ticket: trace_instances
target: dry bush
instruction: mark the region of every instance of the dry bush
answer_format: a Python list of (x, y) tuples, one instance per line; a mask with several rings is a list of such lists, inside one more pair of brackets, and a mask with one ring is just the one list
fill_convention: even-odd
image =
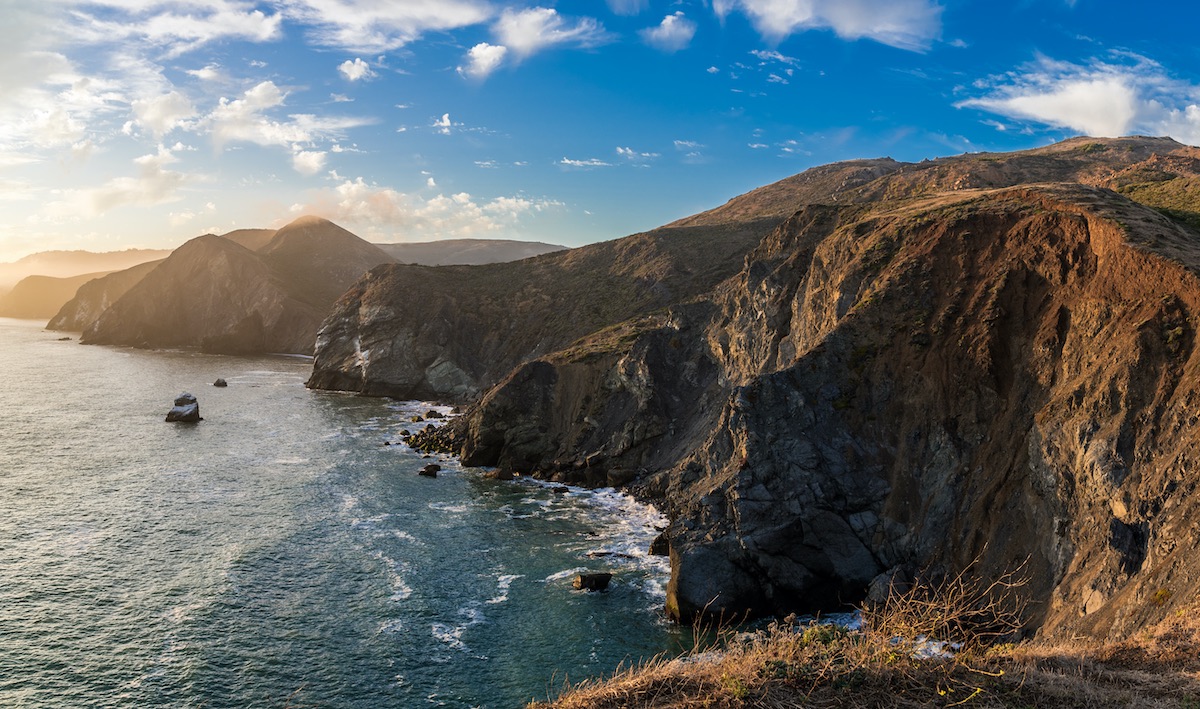
[[(891, 597), (882, 607), (862, 610), (862, 629), (850, 630), (834, 625), (797, 624), (791, 617), (755, 632), (741, 632), (729, 626), (718, 631), (712, 644), (698, 640), (695, 649), (678, 659), (656, 658), (641, 665), (620, 670), (611, 677), (566, 687), (557, 699), (531, 707), (575, 709), (784, 707), (1064, 707), (1068, 708), (1149, 707), (1200, 709), (1200, 683), (1196, 672), (1148, 673), (1142, 667), (1115, 666), (1100, 654), (1064, 655), (1048, 646), (1009, 643), (1021, 632), (1025, 608), (1020, 593), (1023, 582), (1019, 569), (989, 582), (964, 573), (935, 585), (925, 583)], [(953, 657), (921, 659), (914, 654), (921, 636), (961, 644)], [(1195, 633), (1181, 646), (1178, 628), (1159, 634), (1158, 644), (1170, 637), (1177, 647), (1195, 649)], [(1200, 670), (1200, 659), (1191, 668)]]

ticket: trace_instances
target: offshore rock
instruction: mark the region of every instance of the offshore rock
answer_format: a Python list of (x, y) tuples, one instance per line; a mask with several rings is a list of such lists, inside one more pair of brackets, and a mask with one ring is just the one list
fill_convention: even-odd
[(181, 393), (174, 401), (174, 405), (167, 415), (165, 421), (170, 422), (194, 423), (201, 420), (198, 402), (195, 396), (189, 393)]
[(595, 591), (603, 591), (607, 589), (612, 578), (613, 574), (605, 572), (593, 572), (589, 573), (581, 573), (574, 576), (572, 584), (574, 589), (578, 590)]

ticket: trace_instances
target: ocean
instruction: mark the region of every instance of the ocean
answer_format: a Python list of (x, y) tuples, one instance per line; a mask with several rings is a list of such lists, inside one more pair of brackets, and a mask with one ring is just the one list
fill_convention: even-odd
[[(400, 443), (400, 431), (433, 406), (304, 389), (311, 361), (294, 357), (239, 357), (87, 346), (43, 330), (40, 322), (0, 320), (0, 707), (514, 707), (553, 695), (565, 683), (609, 673), (619, 666), (691, 646), (691, 632), (669, 624), (661, 614), (669, 564), (645, 552), (664, 520), (657, 511), (613, 490), (558, 492), (531, 480), (495, 481), (446, 457), (427, 459)], [(184, 390), (197, 396), (204, 421), (195, 425), (163, 422), (174, 398)], [(594, 594), (571, 589), (572, 576), (583, 569), (615, 573), (610, 591)], [(435, 480), (415, 473), (431, 461), (444, 467)]]

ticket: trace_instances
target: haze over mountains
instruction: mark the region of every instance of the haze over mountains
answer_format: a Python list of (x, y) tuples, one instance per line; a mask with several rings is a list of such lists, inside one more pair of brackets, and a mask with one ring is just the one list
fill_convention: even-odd
[[(282, 229), (242, 229), (218, 237), (258, 256), (254, 257), (207, 239), (195, 240), (154, 279), (162, 294), (147, 285), (116, 310), (103, 327), (84, 341), (147, 346), (197, 346), (219, 351), (283, 351), (310, 354), (316, 325), (335, 299), (369, 267), (395, 260), (436, 263), (478, 263), (521, 258), (564, 249), (557, 245), (501, 240), (462, 239), (439, 242), (372, 245), (324, 220), (304, 216)], [(0, 317), (50, 318), (48, 329), (86, 332), (112, 306), (156, 269), (171, 252), (142, 250), (109, 254), (82, 252), (44, 252), (0, 267), (15, 277), (35, 268), (73, 275), (57, 279), (34, 274), (21, 280), (13, 292), (0, 299)], [(138, 265), (111, 272), (73, 274), (73, 269), (102, 265)], [(224, 283), (215, 272), (205, 273), (205, 259), (228, 266)], [(275, 326), (255, 324), (263, 319), (282, 322), (272, 335), (262, 334)], [(187, 279), (187, 295), (171, 285), (178, 277)], [(266, 271), (251, 265), (257, 259), (271, 264)], [(206, 310), (209, 316), (198, 319), (193, 311)], [(195, 297), (207, 287), (208, 299)]]
[[(736, 198), (725, 205), (645, 234), (503, 266), (375, 269), (342, 298), (320, 332), (311, 386), (476, 402), (447, 428), (418, 437), (419, 444), (460, 453), (467, 465), (497, 466), (565, 482), (626, 485), (668, 510), (672, 572), (667, 611), (685, 621), (697, 615), (827, 610), (863, 597), (870, 583), (965, 570), (992, 578), (1025, 564), (1030, 629), (1058, 636), (1127, 636), (1200, 593), (1198, 488), (1200, 359), (1194, 346), (1200, 304), (1200, 151), (1165, 138), (1080, 139), (1013, 154), (974, 154), (914, 164), (869, 159), (824, 166)], [(425, 296), (417, 303), (403, 296), (416, 283)]]

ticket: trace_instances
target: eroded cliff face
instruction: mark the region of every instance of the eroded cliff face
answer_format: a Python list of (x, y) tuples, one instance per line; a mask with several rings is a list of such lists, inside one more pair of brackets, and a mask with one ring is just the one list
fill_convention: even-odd
[(769, 219), (729, 224), (665, 229), (511, 263), (468, 266), (389, 265), (374, 269), (340, 299), (318, 334), (314, 369), (307, 386), (413, 399), (472, 400), (528, 358), (550, 354), (600, 329), (701, 295), (738, 270), (744, 257), (779, 220)]
[(1196, 498), (1200, 373), (1193, 342), (1200, 299), (1200, 235), (1107, 189), (1059, 183), (993, 190), (963, 190), (883, 203), (811, 206), (799, 211), (747, 257), (743, 270), (702, 300), (616, 327), (517, 368), (455, 424), (468, 464), (502, 465), (556, 479), (630, 486), (667, 507), (672, 569), (667, 608), (675, 617), (830, 609), (862, 598), (873, 577), (897, 568), (934, 575), (967, 568), (991, 577), (1022, 566), (1029, 578), (1030, 626), (1054, 634), (1126, 635), (1200, 592), (1200, 498)]

